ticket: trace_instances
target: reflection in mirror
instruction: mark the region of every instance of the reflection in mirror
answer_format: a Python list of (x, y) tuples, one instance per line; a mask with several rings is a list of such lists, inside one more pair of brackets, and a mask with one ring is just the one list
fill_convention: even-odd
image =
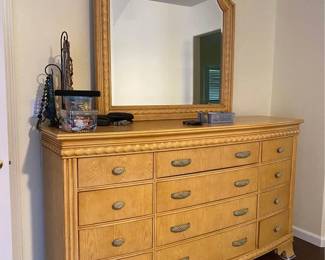
[(222, 34), (223, 13), (215, 0), (111, 0), (110, 16), (111, 44), (111, 78), (112, 106), (167, 105), (216, 104), (220, 103), (221, 76)]

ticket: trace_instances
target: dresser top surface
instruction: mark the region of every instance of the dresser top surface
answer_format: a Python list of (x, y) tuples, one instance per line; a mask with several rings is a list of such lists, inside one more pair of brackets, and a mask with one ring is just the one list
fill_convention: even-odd
[(42, 127), (42, 133), (45, 135), (58, 140), (81, 139), (95, 138), (106, 137), (104, 138), (123, 136), (151, 135), (172, 134), (177, 134), (214, 132), (235, 131), (251, 129), (265, 128), (297, 125), (303, 123), (303, 120), (297, 119), (262, 116), (241, 116), (235, 118), (235, 122), (233, 124), (213, 125), (206, 124), (199, 126), (187, 126), (182, 124), (183, 120), (170, 120), (148, 121), (141, 121), (135, 122), (127, 126), (99, 126), (94, 132), (84, 133), (68, 133), (55, 128), (46, 127)]

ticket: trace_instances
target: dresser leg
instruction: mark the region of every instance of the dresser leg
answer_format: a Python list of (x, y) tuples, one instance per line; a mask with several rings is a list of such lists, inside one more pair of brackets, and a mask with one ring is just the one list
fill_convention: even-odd
[(279, 255), (281, 259), (285, 260), (289, 260), (297, 258), (296, 257), (296, 256), (293, 249), (293, 244), (294, 243), (290, 242), (289, 243), (279, 246), (277, 250), (276, 251), (278, 255)]

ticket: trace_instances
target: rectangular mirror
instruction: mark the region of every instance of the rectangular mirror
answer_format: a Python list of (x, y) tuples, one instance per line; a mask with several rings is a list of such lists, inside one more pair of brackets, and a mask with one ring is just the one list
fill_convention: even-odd
[(234, 5), (230, 0), (95, 0), (96, 68), (97, 89), (102, 92), (102, 97), (99, 103), (100, 112), (120, 111), (134, 113), (136, 118), (151, 119), (150, 116), (159, 114), (159, 118), (183, 118), (194, 117), (196, 111), (231, 111), (233, 43)]

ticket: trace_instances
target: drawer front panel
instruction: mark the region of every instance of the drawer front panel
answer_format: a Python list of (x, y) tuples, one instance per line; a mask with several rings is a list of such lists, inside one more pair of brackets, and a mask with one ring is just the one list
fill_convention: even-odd
[(248, 221), (256, 219), (256, 204), (257, 200), (255, 195), (247, 198), (225, 203), (192, 210), (168, 215), (157, 217), (157, 245), (163, 245), (211, 232), (227, 227)]
[(127, 182), (141, 180), (151, 179), (153, 176), (153, 153), (147, 154), (125, 155), (119, 156), (115, 156), (92, 158), (83, 158), (78, 160), (78, 183), (79, 187), (87, 187), (111, 184)]
[(136, 257), (123, 258), (123, 260), (151, 260), (153, 259), (152, 254), (144, 254), (146, 255), (134, 256)]
[(184, 179), (165, 182), (157, 183), (157, 208), (158, 212), (170, 210), (217, 200), (236, 196), (252, 192), (257, 191), (257, 180), (258, 168), (252, 168), (222, 173), (214, 173), (210, 175), (197, 177), (192, 177)]
[(80, 260), (91, 260), (104, 259), (115, 256), (152, 248), (152, 219), (134, 222), (133, 222), (111, 226), (79, 231), (80, 256)]
[(231, 259), (254, 250), (255, 248), (255, 234), (256, 226), (257, 225), (253, 224), (248, 226), (240, 228), (217, 235), (191, 242), (181, 245), (163, 250), (157, 252), (157, 260), (218, 260)]
[(268, 141), (264, 141), (262, 145), (262, 161), (268, 161), (277, 160), (281, 159), (288, 158), (292, 155), (293, 143), (293, 138), (289, 137), (291, 138), (285, 138), (272, 140)]
[(222, 163), (222, 168), (252, 164), (253, 163), (257, 163), (259, 160), (259, 143), (246, 143), (248, 144), (243, 144), (226, 146), (222, 147), (222, 153), (221, 157)]
[(260, 178), (260, 186), (262, 190), (278, 185), (291, 182), (290, 181), (291, 171), (291, 160), (285, 160), (287, 161), (283, 161), (263, 166), (261, 166), (259, 170)]
[(152, 184), (143, 185), (119, 188), (85, 192), (79, 193), (79, 224), (83, 225), (99, 223), (107, 221), (111, 221), (152, 214)]
[(260, 222), (259, 237), (259, 247), (262, 247), (273, 242), (278, 239), (289, 233), (289, 212), (287, 211), (285, 212), (277, 215), (267, 219)]
[(260, 204), (259, 213), (260, 217), (262, 217), (277, 211), (283, 209), (287, 208), (289, 204), (290, 193), (290, 189), (289, 186), (287, 186), (268, 192), (262, 193), (260, 197)]
[(201, 148), (197, 149), (173, 151), (169, 152), (159, 152), (156, 154), (157, 172), (157, 177), (162, 177), (180, 175), (184, 174), (230, 167), (250, 164), (258, 162), (259, 147), (259, 143), (249, 143), (247, 144)]

